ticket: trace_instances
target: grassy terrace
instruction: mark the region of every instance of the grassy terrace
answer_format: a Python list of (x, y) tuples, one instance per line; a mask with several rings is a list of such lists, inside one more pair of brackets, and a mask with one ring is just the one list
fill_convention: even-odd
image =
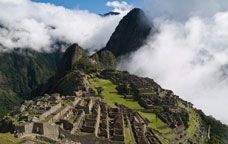
[(168, 128), (160, 128), (163, 127), (168, 126), (155, 115), (157, 114), (151, 113), (139, 112), (140, 115), (145, 119), (147, 119), (151, 122), (149, 126), (154, 129), (158, 131), (163, 134), (168, 133), (172, 131), (172, 129), (167, 127)]
[(199, 119), (195, 112), (193, 110), (189, 110), (189, 123), (188, 121), (189, 126), (187, 130), (189, 138), (190, 137), (192, 137), (195, 133), (199, 127)]
[(125, 143), (128, 144), (134, 144), (135, 142), (135, 140), (131, 130), (129, 127), (125, 127), (124, 129), (125, 137)]
[(166, 126), (168, 125), (165, 123), (160, 119), (156, 116), (157, 115), (153, 113), (139, 112), (139, 113), (144, 119), (148, 119), (151, 122), (149, 126), (150, 127), (158, 132), (159, 134), (166, 135), (166, 138), (159, 136), (158, 137), (163, 144), (169, 144), (169, 141), (165, 138), (171, 139), (169, 140), (174, 139), (175, 139), (176, 135), (171, 133), (172, 131), (172, 129)]
[(195, 139), (199, 140), (194, 142), (201, 144), (205, 143), (205, 139), (201, 137), (196, 137), (197, 133), (199, 132), (201, 120), (197, 113), (192, 109), (189, 109), (189, 120), (188, 124), (189, 126), (187, 130), (187, 136), (192, 139), (194, 140)]
[(109, 106), (114, 107), (115, 107), (115, 103), (122, 104), (132, 109), (138, 109), (136, 110), (143, 109), (138, 103), (138, 102), (131, 99), (123, 99), (125, 98), (121, 95), (119, 95), (117, 90), (116, 89), (116, 85), (114, 85), (111, 81), (103, 79), (93, 78), (89, 78), (89, 81), (93, 87), (98, 88), (96, 87), (101, 87), (103, 88), (103, 92), (102, 90), (101, 95), (105, 101), (106, 101)]
[(12, 134), (8, 133), (3, 133), (5, 134), (1, 133), (0, 134), (0, 144), (18, 144), (22, 142), (22, 140), (15, 138)]
[[(142, 117), (145, 118), (146, 118), (151, 122), (149, 127), (150, 127), (156, 130), (161, 134), (165, 134), (170, 132), (173, 130), (170, 128), (160, 128), (166, 126), (166, 124), (158, 118), (156, 116), (154, 113), (147, 113), (140, 111), (144, 109), (143, 107), (138, 104), (138, 102), (130, 99), (125, 99), (124, 96), (118, 94), (118, 92), (116, 89), (116, 85), (114, 85), (111, 81), (103, 79), (100, 79), (96, 77), (90, 77), (90, 75), (88, 79), (92, 87), (95, 89), (102, 86), (103, 90), (100, 95), (102, 96), (105, 102), (107, 102), (108, 105), (112, 107), (116, 107), (115, 104), (115, 103), (122, 104), (129, 108), (137, 110)], [(130, 142), (133, 141), (131, 131), (129, 128), (125, 128), (125, 134), (127, 137), (125, 141), (128, 143), (132, 143)], [(164, 138), (160, 136), (161, 137), (158, 136), (162, 143), (167, 144), (169, 144), (169, 142)], [(175, 135), (171, 134), (169, 135), (167, 135), (171, 138), (175, 137)]]
[[(184, 106), (180, 101), (178, 105), (183, 108), (184, 108), (188, 111), (189, 115), (189, 118), (187, 132), (187, 137), (192, 139), (193, 140), (197, 138), (195, 137), (198, 132), (198, 131), (200, 128), (201, 119), (197, 113), (196, 113), (194, 109), (190, 108), (189, 108), (185, 106)], [(198, 140), (200, 140), (196, 142), (200, 144), (201, 144), (205, 143), (205, 139), (201, 137), (202, 138), (197, 137)]]
[(124, 129), (125, 141), (126, 144), (134, 144), (135, 142), (134, 134), (133, 133), (132, 129), (130, 125), (130, 121), (128, 119), (127, 122), (129, 124), (125, 125)]
[(8, 133), (0, 133), (0, 144), (21, 144), (27, 141), (39, 142), (37, 143), (42, 144), (47, 144), (46, 142), (34, 140), (33, 138), (29, 138), (29, 137), (18, 139), (20, 138), (15, 138), (12, 134)]

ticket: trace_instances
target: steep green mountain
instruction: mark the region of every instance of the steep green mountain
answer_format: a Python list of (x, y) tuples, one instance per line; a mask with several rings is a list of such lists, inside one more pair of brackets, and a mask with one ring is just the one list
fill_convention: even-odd
[(103, 50), (108, 50), (112, 52), (116, 57), (119, 57), (128, 54), (135, 51), (143, 45), (146, 39), (149, 34), (154, 34), (156, 33), (156, 29), (154, 28), (153, 24), (151, 24), (145, 14), (141, 9), (137, 8), (136, 8), (132, 10), (122, 19), (109, 40), (106, 46)]
[[(115, 69), (117, 64), (117, 61), (114, 55), (109, 51), (103, 51), (96, 53), (91, 56), (77, 44), (73, 44), (66, 50), (59, 63), (58, 66), (56, 74), (49, 80), (46, 84), (42, 85), (36, 89), (36, 95), (42, 95), (45, 93), (55, 93), (53, 92), (61, 93), (61, 92), (66, 95), (72, 95), (72, 92), (76, 91), (81, 88), (81, 89), (85, 89), (79, 84), (84, 81), (83, 75), (79, 71), (86, 73), (89, 73), (99, 71), (105, 69)], [(79, 72), (73, 72), (71, 71), (76, 71), (75, 70)]]

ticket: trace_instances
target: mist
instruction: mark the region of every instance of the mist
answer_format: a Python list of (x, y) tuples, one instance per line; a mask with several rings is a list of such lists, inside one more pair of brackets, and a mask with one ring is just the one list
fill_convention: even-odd
[(51, 50), (50, 46), (57, 41), (61, 41), (71, 43), (77, 43), (84, 48), (91, 51), (94, 51), (103, 47), (104, 47), (111, 35), (115, 28), (118, 24), (122, 17), (133, 7), (125, 2), (121, 2), (115, 1), (111, 2), (107, 2), (107, 6), (111, 7), (114, 10), (118, 10), (120, 13), (120, 15), (103, 17), (97, 14), (92, 13), (86, 10), (76, 9), (68, 9), (60, 6), (56, 6), (52, 4), (46, 3), (41, 3), (33, 2), (29, 0), (0, 0), (0, 44), (7, 49), (18, 48), (31, 48), (38, 51), (42, 50), (47, 51)]
[(120, 69), (130, 71), (131, 73), (152, 78), (160, 84), (164, 88), (173, 90), (175, 94), (179, 95), (182, 98), (193, 103), (196, 108), (202, 109), (205, 113), (214, 117), (228, 124), (228, 110), (227, 106), (228, 98), (228, 19), (227, 2), (223, 0), (218, 1), (208, 0), (197, 1), (195, 0), (180, 2), (182, 0), (165, 1), (167, 0), (148, 0), (144, 8), (150, 18), (158, 28), (159, 34), (149, 36), (144, 46), (134, 53), (129, 57), (122, 60), (119, 66)]

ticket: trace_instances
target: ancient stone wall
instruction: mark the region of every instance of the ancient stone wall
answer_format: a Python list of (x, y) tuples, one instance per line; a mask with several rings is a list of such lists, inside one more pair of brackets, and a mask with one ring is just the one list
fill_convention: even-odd
[(54, 139), (58, 139), (59, 133), (59, 126), (55, 125), (52, 125), (48, 123), (45, 123), (43, 124), (44, 128), (44, 135), (47, 137)]
[(30, 124), (27, 124), (23, 127), (25, 127), (25, 131), (24, 134), (31, 134), (33, 129), (33, 123), (28, 123)]
[(57, 105), (50, 107), (52, 108), (41, 115), (40, 116), (40, 120), (43, 120), (48, 116), (55, 112), (59, 109), (60, 109), (62, 105), (63, 104), (59, 103)]
[(72, 134), (75, 133), (79, 128), (80, 130), (81, 124), (82, 126), (82, 121), (85, 116), (85, 112), (83, 111), (81, 111), (81, 112), (77, 118), (77, 119), (74, 124), (74, 126), (71, 132)]
[(70, 110), (70, 108), (73, 108), (70, 106), (66, 106), (65, 108), (52, 117), (48, 122), (51, 123), (58, 121), (66, 112)]
[[(83, 144), (111, 144), (114, 142), (112, 142), (107, 139), (101, 139), (97, 137), (93, 134), (82, 136), (75, 135), (71, 134), (68, 132), (62, 129), (60, 129), (60, 135), (64, 136), (64, 138), (72, 141), (79, 142)], [(116, 144), (121, 144), (119, 143), (114, 143)]]

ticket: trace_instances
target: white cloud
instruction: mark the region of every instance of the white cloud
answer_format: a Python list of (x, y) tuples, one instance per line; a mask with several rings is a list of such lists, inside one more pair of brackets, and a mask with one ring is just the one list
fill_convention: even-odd
[[(220, 12), (221, 7), (216, 11), (214, 11), (212, 16), (206, 15), (208, 16), (199, 15), (191, 16), (183, 14), (184, 19), (181, 20), (176, 17), (164, 17), (164, 15), (153, 15), (155, 24), (159, 29), (159, 33), (155, 36), (150, 36), (147, 41), (146, 45), (133, 54), (132, 54), (130, 58), (120, 64), (120, 68), (142, 76), (147, 76), (153, 78), (165, 88), (172, 89), (175, 93), (179, 95), (184, 99), (193, 103), (196, 107), (201, 109), (208, 114), (212, 115), (223, 122), (228, 123), (228, 110), (227, 106), (228, 96), (228, 37), (228, 11)], [(194, 3), (187, 2), (184, 7), (188, 5), (191, 7)], [(175, 9), (174, 4), (166, 5)], [(212, 1), (216, 7), (219, 5)], [(151, 9), (150, 13), (153, 13), (153, 9)], [(198, 1), (200, 5), (202, 3)]]
[(20, 4), (25, 2), (29, 0), (0, 0), (0, 3), (6, 3), (10, 4), (8, 3), (13, 4)]
[(108, 1), (106, 4), (106, 6), (113, 8), (113, 11), (116, 12), (127, 12), (133, 8), (133, 6), (124, 1), (119, 2), (121, 1)]
[(50, 44), (55, 40), (61, 40), (71, 42), (76, 42), (83, 47), (87, 49), (94, 50), (104, 47), (109, 38), (120, 20), (124, 15), (126, 13), (121, 13), (120, 15), (103, 17), (93, 13), (83, 10), (75, 9), (73, 10), (51, 4), (43, 3), (38, 3), (27, 0), (19, 0), (15, 1), (11, 0), (0, 0), (0, 23), (8, 28), (0, 28), (0, 43), (9, 48), (20, 47), (30, 47), (37, 50), (49, 50)]
[(212, 16), (218, 12), (219, 11), (225, 11), (228, 9), (228, 5), (227, 0), (145, 0), (144, 9), (148, 12), (150, 16), (154, 17), (161, 16), (169, 17), (173, 19), (180, 20), (186, 20), (189, 18), (187, 17), (196, 16), (201, 16), (203, 17), (208, 16)]

